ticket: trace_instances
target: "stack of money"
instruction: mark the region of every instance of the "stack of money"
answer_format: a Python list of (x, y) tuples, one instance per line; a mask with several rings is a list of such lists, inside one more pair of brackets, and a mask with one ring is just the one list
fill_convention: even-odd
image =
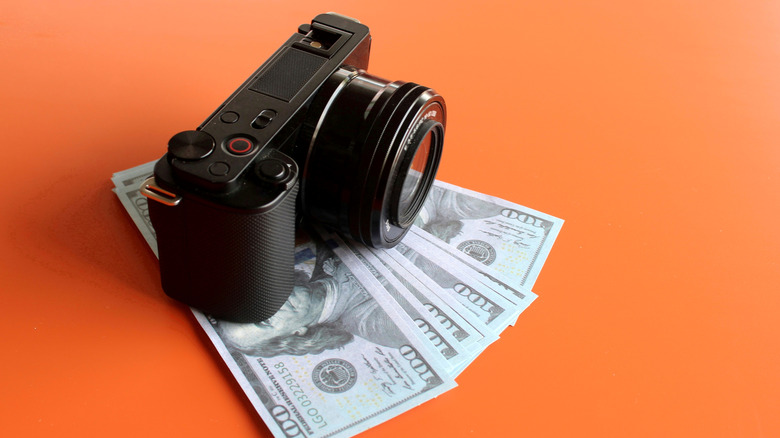
[[(217, 320), (192, 308), (194, 315), (275, 437), (352, 436), (396, 416), (456, 386), (455, 378), (537, 298), (531, 289), (564, 221), (507, 201), (437, 181), (413, 227), (400, 244), (388, 250), (370, 248), (320, 229), (298, 232), (295, 250), (296, 283), (289, 299), (273, 317), (257, 324), (240, 324)], [(152, 174), (154, 162), (114, 174), (114, 190), (156, 255), (156, 240), (145, 199), (138, 191), (141, 182)]]

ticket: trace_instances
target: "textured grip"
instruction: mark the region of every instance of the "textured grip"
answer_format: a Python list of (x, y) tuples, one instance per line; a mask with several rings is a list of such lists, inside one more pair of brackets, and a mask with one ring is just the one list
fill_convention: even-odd
[(294, 268), (295, 204), (298, 187), (297, 182), (281, 203), (271, 210), (263, 213), (252, 213), (228, 210), (186, 198), (177, 206), (171, 207), (155, 202), (149, 202), (150, 217), (157, 232), (162, 286), (166, 294), (217, 318), (241, 322), (259, 322), (273, 315), (288, 298), (293, 286)]

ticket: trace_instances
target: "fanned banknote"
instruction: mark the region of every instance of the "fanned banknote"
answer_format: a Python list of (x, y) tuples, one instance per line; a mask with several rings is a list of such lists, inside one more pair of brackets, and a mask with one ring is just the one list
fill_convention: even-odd
[(372, 248), (370, 250), (396, 278), (400, 280), (412, 294), (434, 314), (450, 322), (457, 331), (459, 339), (468, 345), (471, 351), (481, 352), (489, 345), (498, 339), (498, 335), (476, 314), (463, 305), (455, 296), (444, 291), (436, 292), (441, 287), (415, 266), (402, 258), (398, 260), (390, 255), (390, 251)]
[(127, 170), (115, 173), (112, 180), (115, 186), (114, 191), (137, 227), (155, 255), (158, 255), (157, 248), (156, 235), (149, 216), (147, 202), (147, 198), (141, 195), (139, 190), (141, 183), (153, 173), (155, 162), (149, 162)]
[[(443, 291), (438, 295), (433, 290), (441, 287), (410, 263), (407, 267), (389, 255), (388, 251), (377, 249), (369, 249), (375, 257), (386, 269), (412, 292), (412, 296), (419, 300), (427, 309), (448, 326), (456, 330), (459, 335), (458, 339), (463, 343), (468, 355), (468, 361), (459, 365), (452, 374), (457, 376), (485, 349), (499, 338), (498, 334), (474, 313), (462, 304), (454, 296)], [(407, 271), (411, 268), (413, 272)]]
[(451, 254), (468, 259), (465, 255), (478, 262), (473, 266), (517, 289), (533, 286), (563, 224), (563, 220), (505, 200), (476, 192), (436, 180), (415, 224), (426, 233), (412, 231), (445, 249)]
[(450, 374), (455, 376), (454, 372), (472, 361), (477, 354), (460, 342), (455, 333), (450, 330), (454, 327), (447, 319), (439, 318), (417, 299), (413, 295), (401, 281), (375, 256), (362, 244), (352, 241), (339, 241), (340, 246), (349, 250), (350, 254), (341, 256), (345, 261), (352, 258), (364, 265), (367, 271), (371, 273), (386, 291), (388, 296), (393, 298), (404, 311), (414, 322), (423, 343), (429, 346), (431, 350), (438, 352), (446, 361)]
[(498, 335), (509, 325), (515, 321), (520, 312), (510, 301), (493, 290), (484, 286), (465, 272), (449, 272), (434, 261), (419, 253), (402, 242), (386, 252), (403, 266), (405, 270), (425, 283), (427, 287), (439, 296), (446, 295), (453, 297), (488, 327), (492, 334)]

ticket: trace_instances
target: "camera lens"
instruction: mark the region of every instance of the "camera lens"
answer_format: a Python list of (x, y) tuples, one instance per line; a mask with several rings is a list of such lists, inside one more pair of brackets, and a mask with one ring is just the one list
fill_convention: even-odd
[(311, 104), (299, 141), (296, 159), (303, 164), (301, 183), (301, 205), (305, 214), (319, 222), (373, 247), (391, 247), (398, 243), (416, 218), (434, 181), (441, 155), (446, 121), (446, 108), (443, 98), (430, 88), (411, 83), (388, 81), (361, 71), (342, 68), (333, 74), (318, 92)]

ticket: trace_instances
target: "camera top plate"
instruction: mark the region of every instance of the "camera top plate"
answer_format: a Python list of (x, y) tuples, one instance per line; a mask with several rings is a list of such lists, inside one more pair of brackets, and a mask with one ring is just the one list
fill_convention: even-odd
[[(273, 194), (252, 200), (244, 196), (224, 196), (240, 187), (246, 187), (246, 175), (257, 174), (248, 169), (272, 158), (289, 165), (281, 184), (255, 178), (262, 187), (262, 191), (280, 193), (297, 180), (298, 169), (293, 160), (278, 151), (299, 129), (311, 99), (324, 82), (341, 66), (348, 65), (360, 69), (367, 68), (371, 40), (368, 27), (346, 17), (335, 14), (320, 14), (311, 23), (303, 25), (194, 131), (183, 137), (198, 141), (193, 145), (182, 145), (180, 133), (170, 140), (167, 160), (161, 160), (155, 172), (159, 186), (188, 197), (187, 192), (227, 207), (246, 208), (263, 208), (269, 199), (277, 198)], [(210, 149), (203, 145), (214, 145)]]

